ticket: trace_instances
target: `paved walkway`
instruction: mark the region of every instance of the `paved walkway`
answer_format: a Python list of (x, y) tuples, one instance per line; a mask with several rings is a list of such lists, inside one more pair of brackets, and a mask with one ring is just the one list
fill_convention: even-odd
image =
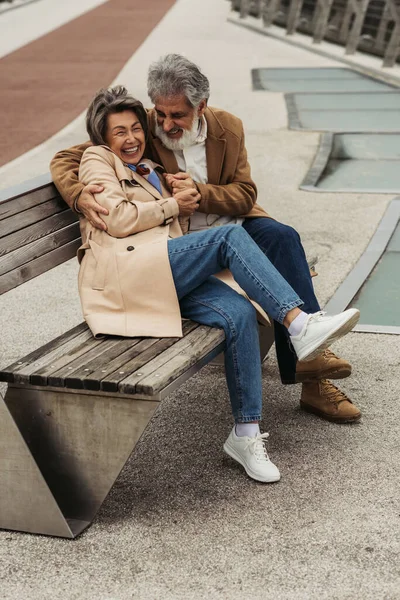
[[(0, 60), (0, 80), (2, 84), (0, 99), (0, 166), (28, 151), (47, 139), (73, 120), (88, 104), (95, 91), (114, 79), (123, 65), (143, 42), (171, 6), (175, 0), (153, 0), (149, 3), (138, 0), (110, 0), (55, 30), (24, 46)], [(34, 4), (29, 7), (21, 8), (19, 17), (24, 17), (21, 11), (30, 9), (31, 15), (35, 8)]]
[[(270, 432), (269, 452), (283, 474), (280, 484), (265, 487), (248, 479), (238, 467), (222, 455), (222, 444), (232, 425), (223, 370), (209, 366), (164, 401), (91, 528), (74, 542), (0, 531), (0, 597), (5, 600), (204, 600), (400, 600), (399, 542), (399, 380), (400, 348), (397, 336), (352, 333), (336, 345), (336, 350), (353, 363), (353, 375), (339, 384), (363, 410), (362, 424), (340, 427), (299, 411), (299, 386), (281, 386), (273, 353), (264, 367), (264, 429)], [(274, 216), (297, 227), (308, 252), (320, 256), (316, 289), (322, 304), (328, 300), (365, 249), (390, 199), (391, 195), (310, 193), (297, 189), (315, 156), (320, 134), (288, 130), (283, 94), (252, 91), (250, 73), (252, 67), (313, 66), (338, 66), (338, 62), (228, 24), (229, 3), (225, 0), (178, 0), (128, 61), (114, 80), (125, 84), (145, 102), (147, 64), (168, 51), (182, 52), (199, 64), (211, 79), (211, 103), (236, 113), (244, 120), (250, 162), (262, 205)], [(72, 261), (0, 297), (2, 321), (2, 363), (8, 363), (81, 321), (76, 282), (77, 262)], [(1, 186), (44, 172), (53, 152), (84, 137), (83, 119), (81, 115), (44, 144), (0, 169)], [(377, 59), (367, 58), (370, 66), (381, 64)]]

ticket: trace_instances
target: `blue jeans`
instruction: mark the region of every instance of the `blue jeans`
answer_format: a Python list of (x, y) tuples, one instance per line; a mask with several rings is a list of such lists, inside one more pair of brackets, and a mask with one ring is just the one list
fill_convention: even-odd
[(248, 301), (212, 275), (226, 268), (230, 269), (235, 279), (251, 298), (259, 303), (278, 323), (282, 323), (288, 311), (304, 303), (275, 268), (242, 227), (227, 225), (168, 240), (169, 259), (183, 317), (189, 318), (203, 324), (224, 329), (226, 338), (225, 357), (225, 368), (233, 415), (236, 422), (260, 421), (262, 404), (261, 369), (256, 311)]
[[(280, 273), (302, 299), (304, 303), (302, 310), (308, 313), (318, 312), (320, 308), (315, 295), (307, 261), (300, 237), (296, 230), (270, 218), (250, 218), (245, 220), (243, 227), (249, 234)], [(297, 359), (294, 351), (290, 343), (288, 332), (279, 322), (274, 322), (275, 344), (282, 383), (288, 384), (295, 383), (295, 376)]]

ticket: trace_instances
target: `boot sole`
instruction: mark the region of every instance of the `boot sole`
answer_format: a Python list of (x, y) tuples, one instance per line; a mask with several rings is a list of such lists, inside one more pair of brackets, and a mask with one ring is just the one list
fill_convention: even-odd
[(351, 375), (351, 369), (341, 368), (336, 369), (334, 368), (318, 371), (305, 371), (301, 373), (297, 374), (295, 379), (296, 383), (301, 383), (323, 379), (333, 379), (335, 380), (347, 378)]
[(301, 409), (305, 411), (316, 415), (322, 418), (331, 422), (338, 423), (350, 423), (359, 421), (361, 417), (361, 413), (355, 416), (342, 418), (333, 416), (326, 413), (311, 405), (306, 404), (300, 401), (300, 405)]
[(224, 452), (241, 465), (245, 470), (248, 476), (253, 479), (260, 482), (265, 483), (272, 483), (276, 482), (280, 480), (280, 475), (276, 477), (265, 479), (261, 478), (260, 476), (253, 472), (248, 468), (246, 464), (243, 463), (241, 457), (225, 442), (223, 448)]
[(339, 328), (334, 331), (324, 340), (315, 348), (308, 353), (303, 356), (299, 357), (298, 356), (298, 360), (305, 361), (310, 361), (317, 357), (321, 352), (329, 347), (338, 339), (344, 336), (353, 329), (359, 320), (361, 314), (359, 313), (352, 316), (349, 320), (342, 324)]

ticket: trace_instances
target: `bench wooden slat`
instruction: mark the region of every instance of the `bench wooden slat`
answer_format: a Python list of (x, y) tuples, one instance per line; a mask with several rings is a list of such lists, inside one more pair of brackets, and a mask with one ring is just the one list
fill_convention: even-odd
[[(159, 389), (163, 389), (167, 384), (159, 386), (155, 382), (159, 379), (169, 379), (171, 360), (181, 353), (181, 360), (186, 351), (191, 352), (192, 346), (196, 344), (198, 336), (203, 340), (212, 329), (201, 325), (197, 324), (196, 328), (189, 332), (182, 338), (178, 339), (172, 347), (152, 359), (146, 361), (144, 366), (120, 382), (119, 387), (120, 391), (128, 394), (143, 393), (153, 395), (153, 386)], [(218, 340), (221, 334), (220, 330), (212, 330), (218, 332), (216, 338)], [(171, 381), (177, 377), (173, 372)], [(221, 342), (224, 338), (224, 334), (222, 333)]]
[(64, 352), (56, 358), (52, 357), (51, 358), (47, 357), (45, 364), (39, 369), (32, 372), (29, 378), (30, 383), (34, 385), (45, 386), (49, 385), (49, 379), (52, 374), (65, 367), (68, 369), (69, 364), (73, 362), (77, 358), (89, 352), (94, 348), (96, 348), (104, 342), (104, 338), (98, 339), (93, 337), (93, 335), (89, 329), (88, 332), (82, 335), (82, 339), (76, 338), (75, 343), (71, 343), (68, 348), (64, 347)]
[(88, 351), (80, 354), (73, 360), (64, 364), (58, 369), (51, 374), (48, 378), (48, 385), (58, 387), (67, 387), (77, 389), (83, 389), (83, 384), (81, 378), (74, 373), (83, 371), (83, 377), (90, 369), (91, 363), (97, 359), (104, 353), (108, 353), (114, 349), (118, 354), (120, 346), (124, 347), (127, 338), (103, 338), (100, 344), (96, 344)]
[[(181, 338), (162, 338), (157, 341), (139, 354), (102, 379), (100, 386), (101, 391), (115, 392), (119, 391), (119, 385), (121, 381), (125, 379), (127, 375), (136, 372), (136, 371), (141, 372), (147, 362), (152, 360), (168, 348), (176, 343)], [(183, 333), (185, 335), (200, 325), (191, 321), (185, 321), (183, 325)]]
[(81, 244), (80, 238), (50, 252), (26, 265), (24, 265), (0, 277), (0, 295), (43, 273), (56, 266), (74, 257)]
[(35, 360), (25, 361), (22, 359), (23, 363), (20, 368), (15, 369), (13, 373), (13, 383), (26, 384), (31, 383), (30, 378), (33, 373), (38, 372), (49, 364), (61, 357), (67, 352), (79, 345), (92, 338), (92, 332), (86, 327), (82, 332), (77, 335), (70, 338), (64, 343), (49, 350), (48, 352), (38, 356)]
[(60, 196), (54, 184), (50, 184), (34, 191), (29, 191), (25, 194), (0, 202), (0, 221), (27, 210), (35, 206), (42, 204)]
[(78, 222), (57, 231), (39, 240), (37, 240), (8, 254), (0, 259), (0, 276), (1, 276), (44, 255), (59, 247), (63, 246), (72, 240), (80, 239), (80, 231)]
[[(223, 330), (213, 328), (205, 326), (200, 326), (165, 352), (162, 358), (166, 359), (165, 363), (147, 377), (139, 380), (135, 387), (136, 393), (140, 393), (152, 396), (161, 391), (200, 360), (212, 351), (219, 343), (223, 343), (225, 336)], [(129, 383), (122, 383), (124, 389), (132, 389)]]
[[(113, 344), (108, 347), (104, 344), (98, 348), (98, 353), (91, 361), (81, 360), (81, 364), (68, 373), (64, 384), (66, 388), (81, 389), (94, 389), (87, 385), (87, 381), (92, 375), (97, 382), (96, 390), (100, 390), (100, 384), (98, 380), (105, 376), (108, 372), (112, 372), (117, 368), (119, 363), (123, 363), (130, 359), (131, 355), (126, 357), (126, 352), (133, 348), (138, 346), (141, 342), (143, 338), (124, 338), (120, 339), (115, 339)], [(110, 365), (116, 361), (116, 365), (110, 369)], [(83, 358), (87, 359), (87, 354)], [(97, 373), (97, 376), (92, 374)]]
[(14, 382), (13, 376), (14, 372), (20, 372), (29, 365), (36, 362), (48, 353), (53, 351), (58, 348), (62, 348), (64, 344), (89, 329), (85, 321), (80, 324), (39, 348), (22, 358), (13, 363), (0, 372), (0, 381)]
[(54, 214), (62, 212), (66, 210), (70, 210), (60, 196), (58, 196), (42, 204), (37, 205), (27, 210), (22, 212), (15, 216), (11, 216), (0, 221), (0, 238), (20, 230), (44, 219)]
[[(101, 389), (102, 380), (106, 380), (109, 375), (122, 368), (127, 363), (154, 344), (160, 340), (157, 338), (146, 338), (142, 339), (138, 338), (138, 341), (135, 345), (134, 343), (124, 352), (109, 362), (99, 366), (97, 369), (84, 378), (83, 385), (84, 383), (84, 389), (98, 391)], [(117, 384), (115, 384), (115, 389), (117, 389)]]
[(36, 223), (33, 225), (22, 229), (0, 239), (0, 256), (10, 253), (17, 249), (19, 249), (28, 244), (44, 237), (78, 221), (78, 217), (71, 210), (66, 210)]

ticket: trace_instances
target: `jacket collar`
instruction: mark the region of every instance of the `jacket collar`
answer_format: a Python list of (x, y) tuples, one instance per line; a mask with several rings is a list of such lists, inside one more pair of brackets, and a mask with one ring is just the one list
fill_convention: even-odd
[[(164, 194), (162, 196), (155, 187), (148, 182), (148, 180), (129, 168), (108, 146), (102, 146), (112, 154), (114, 158), (116, 175), (119, 181), (134, 181), (137, 183), (157, 199), (165, 197), (167, 191), (162, 178), (160, 177), (161, 186)], [(144, 157), (143, 162), (149, 165), (158, 173), (159, 170), (164, 170), (162, 166)]]

